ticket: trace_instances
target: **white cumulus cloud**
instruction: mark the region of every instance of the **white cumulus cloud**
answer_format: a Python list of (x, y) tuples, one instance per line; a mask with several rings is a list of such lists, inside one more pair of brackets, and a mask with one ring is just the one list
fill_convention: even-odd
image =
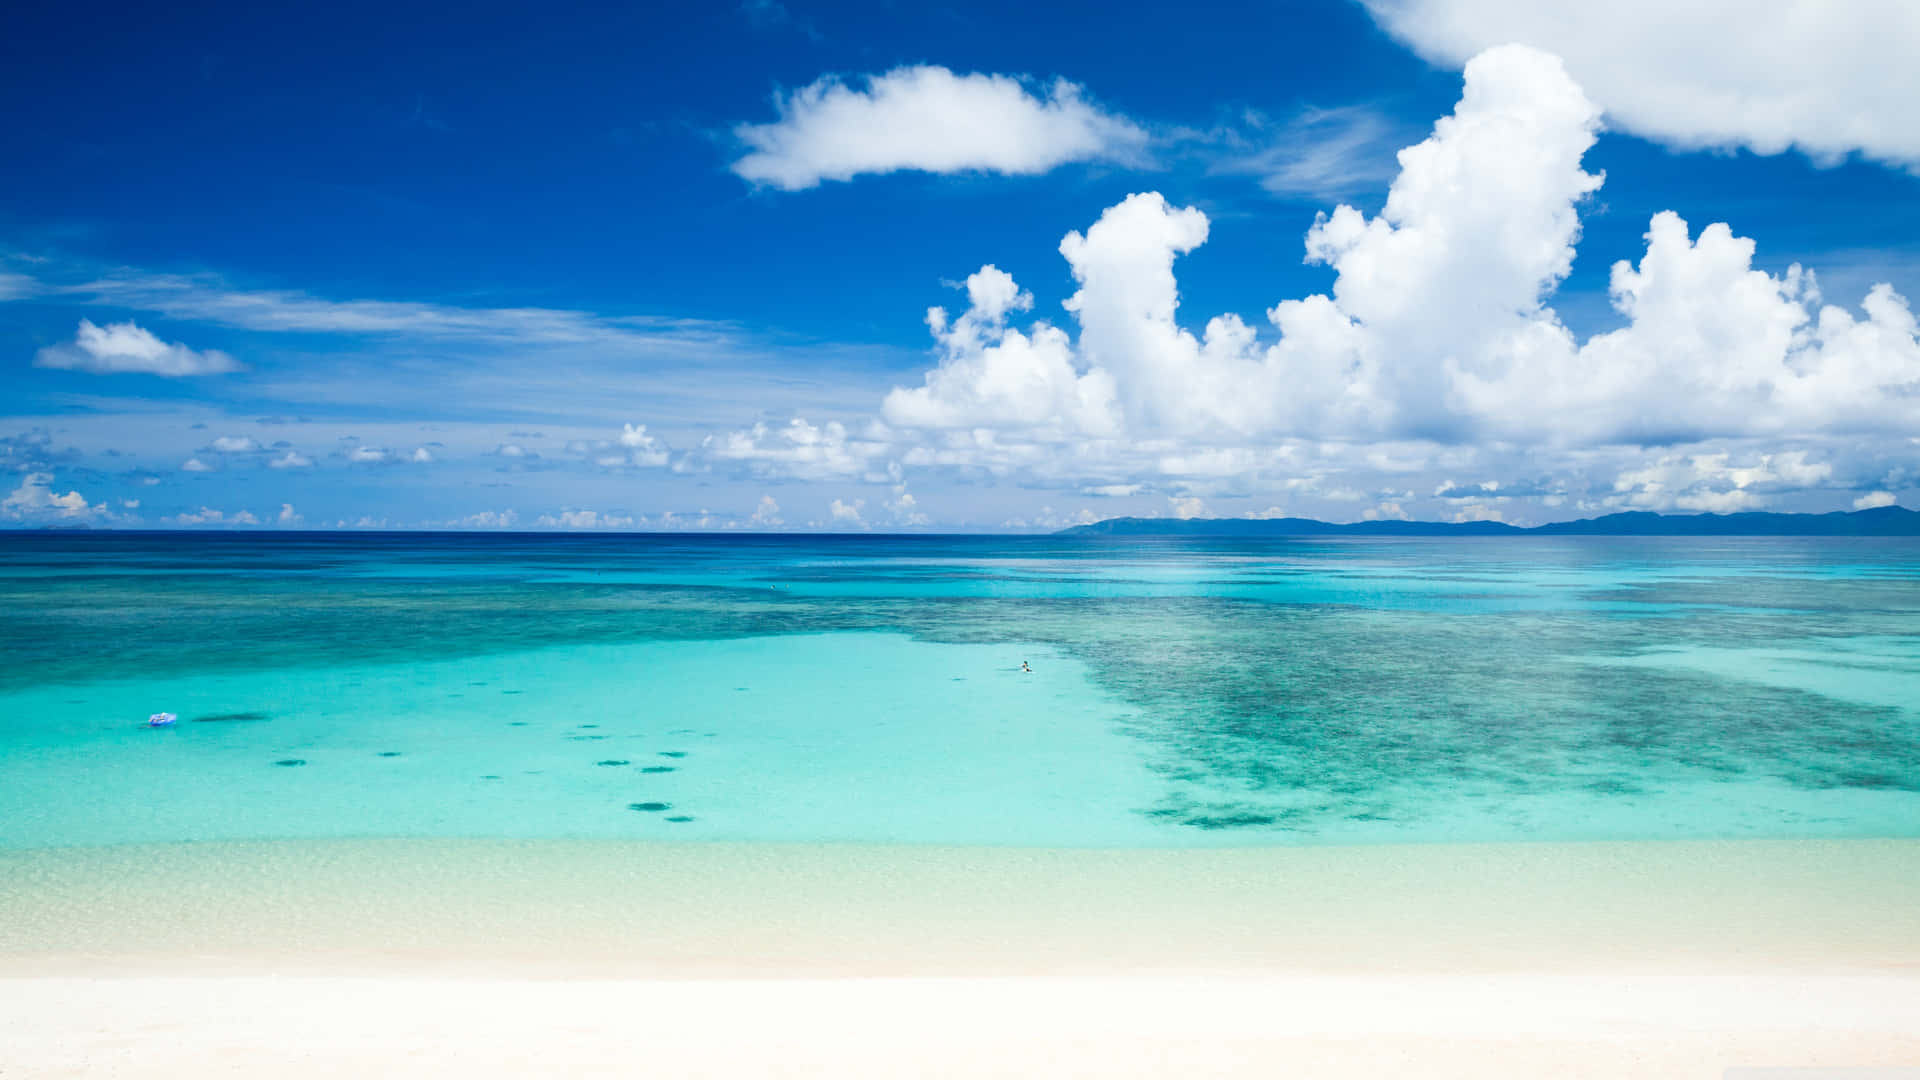
[(1723, 513), (1761, 508), (1768, 503), (1770, 494), (1807, 487), (1824, 482), (1831, 474), (1830, 464), (1809, 462), (1804, 451), (1762, 455), (1741, 464), (1725, 453), (1665, 456), (1641, 468), (1622, 471), (1615, 480), (1616, 501), (1635, 508), (1663, 510), (1674, 509)]
[(771, 475), (808, 480), (843, 479), (853, 477), (884, 476), (883, 462), (891, 447), (883, 437), (858, 437), (836, 420), (817, 425), (796, 417), (784, 425), (772, 426), (762, 423), (744, 431), (730, 432), (704, 440), (695, 458), (701, 463), (738, 466), (755, 475)]
[(53, 475), (45, 472), (31, 472), (22, 476), (20, 483), (0, 504), (0, 515), (17, 520), (80, 520), (107, 514), (104, 507), (92, 504), (75, 489), (61, 495), (52, 489)]
[(957, 74), (941, 66), (913, 66), (869, 77), (858, 88), (830, 75), (774, 100), (780, 118), (773, 123), (739, 125), (733, 133), (750, 151), (732, 164), (733, 172), (749, 181), (791, 191), (812, 187), (824, 180), (847, 180), (857, 175), (909, 170), (943, 173), (975, 171), (1022, 175), (1040, 174), (1071, 161), (1138, 160), (1148, 135), (1131, 121), (1089, 103), (1078, 85), (1060, 79), (1037, 95), (1025, 81), (1003, 74)]
[(617, 440), (619, 445), (629, 452), (628, 462), (637, 467), (664, 467), (669, 461), (669, 447), (656, 436), (648, 434), (645, 425), (623, 424), (623, 430)]
[(504, 529), (513, 527), (519, 519), (516, 511), (510, 509), (503, 511), (481, 511), (467, 516), (452, 523), (458, 527), (472, 528)]
[(613, 530), (630, 529), (636, 523), (631, 516), (612, 513), (605, 513), (589, 509), (578, 509), (543, 515), (536, 520), (541, 527), (580, 530), (607, 529)]
[(164, 523), (182, 526), (221, 525), (257, 526), (261, 521), (249, 511), (243, 510), (230, 514), (218, 509), (203, 506), (198, 511), (187, 511), (161, 519)]
[(891, 391), (881, 409), (888, 423), (910, 428), (977, 428), (1052, 429), (1056, 436), (1118, 431), (1113, 379), (1106, 372), (1080, 373), (1069, 335), (1042, 320), (1025, 333), (1006, 325), (1009, 314), (1032, 309), (1032, 294), (1019, 289), (1012, 277), (989, 263), (965, 280), (969, 308), (951, 321), (944, 307), (930, 308), (926, 321), (940, 347), (943, 362), (926, 376), (926, 386)]
[(1208, 516), (1208, 509), (1205, 503), (1200, 497), (1169, 497), (1169, 506), (1174, 517), (1184, 520)]
[(892, 498), (885, 500), (883, 504), (894, 526), (921, 527), (930, 523), (930, 517), (920, 509), (916, 497), (902, 485), (895, 485)]
[[(1186, 487), (1185, 498), (1263, 473), (1275, 485), (1362, 467), (1375, 473), (1409, 473), (1501, 446), (1558, 451), (1576, 465), (1596, 449), (1736, 440), (1894, 435), (1920, 425), (1920, 340), (1909, 304), (1888, 285), (1875, 286), (1856, 311), (1822, 302), (1810, 273), (1795, 267), (1778, 277), (1752, 267), (1755, 244), (1717, 223), (1696, 234), (1672, 212), (1652, 218), (1642, 259), (1613, 266), (1612, 298), (1625, 326), (1579, 342), (1548, 303), (1570, 270), (1580, 235), (1579, 209), (1604, 179), (1582, 168), (1601, 114), (1554, 56), (1521, 45), (1491, 49), (1467, 63), (1461, 102), (1423, 142), (1405, 149), (1384, 209), (1372, 218), (1347, 205), (1321, 216), (1306, 234), (1306, 256), (1335, 270), (1331, 293), (1275, 303), (1263, 334), (1231, 313), (1211, 318), (1197, 335), (1182, 324), (1175, 261), (1208, 239), (1207, 216), (1150, 192), (1130, 196), (1059, 246), (1079, 289), (1064, 304), (1079, 334), (1039, 319), (1023, 330), (1010, 317), (1031, 307), (1031, 296), (991, 264), (967, 279), (968, 309), (955, 319), (937, 307), (928, 316), (939, 359), (920, 386), (894, 389), (881, 405), (893, 451), (905, 464), (1024, 471), (1121, 491), (1150, 474)], [(1618, 489), (1700, 508), (1764, 499), (1767, 482), (1655, 480)], [(1316, 483), (1321, 499), (1364, 499), (1350, 484)], [(1833, 479), (1807, 466), (1781, 475), (1812, 486)]]
[(1796, 148), (1823, 162), (1857, 151), (1874, 159), (1920, 169), (1920, 71), (1920, 6), (1907, 0), (1610, 0), (1606, 3), (1543, 3), (1538, 0), (1363, 0), (1383, 27), (1432, 61), (1458, 66), (1493, 45), (1517, 42), (1556, 52), (1605, 110), (1613, 127), (1683, 147), (1745, 147), (1766, 155)]
[(645, 468), (662, 468), (669, 465), (672, 457), (671, 447), (659, 436), (648, 432), (646, 425), (627, 423), (622, 425), (622, 431), (610, 439), (575, 439), (565, 444), (564, 449), (567, 453), (581, 457), (598, 467), (606, 469)]
[(857, 499), (848, 502), (835, 497), (829, 505), (830, 518), (833, 524), (865, 528), (866, 524), (861, 512), (865, 505), (865, 500)]
[(133, 322), (111, 323), (104, 327), (82, 318), (73, 342), (40, 349), (34, 361), (38, 367), (84, 371), (97, 374), (142, 373), (173, 377), (210, 375), (242, 370), (235, 358), (217, 350), (197, 351), (179, 343), (168, 343)]

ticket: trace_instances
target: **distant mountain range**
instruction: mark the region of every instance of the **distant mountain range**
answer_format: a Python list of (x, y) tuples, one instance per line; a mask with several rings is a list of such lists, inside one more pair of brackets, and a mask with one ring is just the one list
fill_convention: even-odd
[(1061, 530), (1060, 535), (1177, 536), (1474, 536), (1540, 535), (1611, 536), (1920, 536), (1920, 512), (1890, 506), (1856, 511), (1815, 514), (1748, 512), (1729, 514), (1666, 515), (1649, 512), (1628, 512), (1526, 528), (1495, 522), (1478, 521), (1460, 523), (1382, 520), (1337, 524), (1302, 518), (1218, 519), (1116, 518)]

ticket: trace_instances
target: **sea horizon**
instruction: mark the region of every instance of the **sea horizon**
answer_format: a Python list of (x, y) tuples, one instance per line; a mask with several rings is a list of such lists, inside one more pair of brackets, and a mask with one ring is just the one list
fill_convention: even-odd
[[(1219, 517), (1109, 517), (1077, 525), (1042, 530), (997, 528), (943, 530), (924, 526), (786, 529), (781, 527), (636, 529), (609, 527), (581, 530), (558, 526), (526, 528), (404, 526), (307, 528), (278, 525), (232, 527), (123, 525), (75, 522), (29, 526), (0, 524), (0, 532), (24, 532), (230, 535), (335, 533), (445, 535), (475, 534), (513, 536), (567, 535), (608, 536), (921, 536), (925, 537), (1099, 535), (1136, 537), (1173, 534), (1366, 535), (1387, 538), (1398, 528), (1432, 529), (1398, 535), (1481, 537), (1539, 535), (1676, 536), (1920, 536), (1920, 512), (1892, 505), (1844, 511), (1779, 512), (1748, 510), (1675, 513), (1629, 510), (1522, 525), (1495, 520), (1452, 521), (1378, 517), (1339, 521), (1289, 516)], [(1843, 522), (1862, 531), (1807, 531), (1810, 524)], [(1276, 532), (1272, 526), (1324, 526), (1309, 533)], [(1618, 530), (1583, 532), (1579, 527), (1619, 522)], [(1747, 531), (1728, 532), (1719, 526), (1742, 522)], [(1697, 523), (1700, 531), (1686, 531)]]

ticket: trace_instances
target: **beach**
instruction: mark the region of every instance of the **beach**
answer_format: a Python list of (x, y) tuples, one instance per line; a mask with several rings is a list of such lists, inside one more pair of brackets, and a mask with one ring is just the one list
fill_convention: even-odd
[[(1920, 654), (1909, 629), (1920, 604), (1910, 545), (1756, 540), (1706, 548), (1651, 541), (1107, 545), (1062, 538), (361, 538), (225, 538), (215, 559), (178, 537), (16, 538), (0, 549), (8, 664), (0, 672), (0, 1076), (916, 1076), (1713, 1077), (1732, 1069), (1920, 1065)], [(159, 707), (179, 715), (165, 730), (141, 722)]]
[(27, 1), (0, 9), (8, 82), (0, 228), (0, 1080), (690, 1077), (1920, 1080), (1920, 188), (1920, 0), (1364, 0), (1206, 3), (150, 4), (85, 8)]
[(0, 853), (0, 1070), (10, 1075), (505, 1075), (650, 1071), (660, 1075), (1167, 1075), (1718, 1076), (1729, 1067), (1887, 1067), (1920, 1062), (1920, 841), (1894, 840), (1455, 845), (1135, 851), (803, 845), (667, 845), (597, 841), (343, 840), (52, 849)]
[(0, 980), (11, 1074), (34, 1076), (205, 1077), (635, 1075), (676, 1076), (1149, 1076), (1702, 1077), (1795, 1066), (1865, 1069), (1911, 1066), (1919, 1052), (1920, 979), (1909, 976), (1226, 976), (953, 979), (527, 981), (265, 976), (190, 979)]

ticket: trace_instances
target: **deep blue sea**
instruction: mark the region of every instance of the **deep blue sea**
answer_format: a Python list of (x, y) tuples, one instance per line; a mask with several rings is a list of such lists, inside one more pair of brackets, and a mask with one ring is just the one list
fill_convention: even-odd
[[(1920, 543), (1912, 540), (1699, 538), (1231, 539), (822, 536), (0, 533), (0, 847), (333, 836), (583, 837), (1075, 846), (1164, 846), (1774, 836), (1920, 836)], [(169, 730), (143, 726), (162, 709), (180, 717)]]

